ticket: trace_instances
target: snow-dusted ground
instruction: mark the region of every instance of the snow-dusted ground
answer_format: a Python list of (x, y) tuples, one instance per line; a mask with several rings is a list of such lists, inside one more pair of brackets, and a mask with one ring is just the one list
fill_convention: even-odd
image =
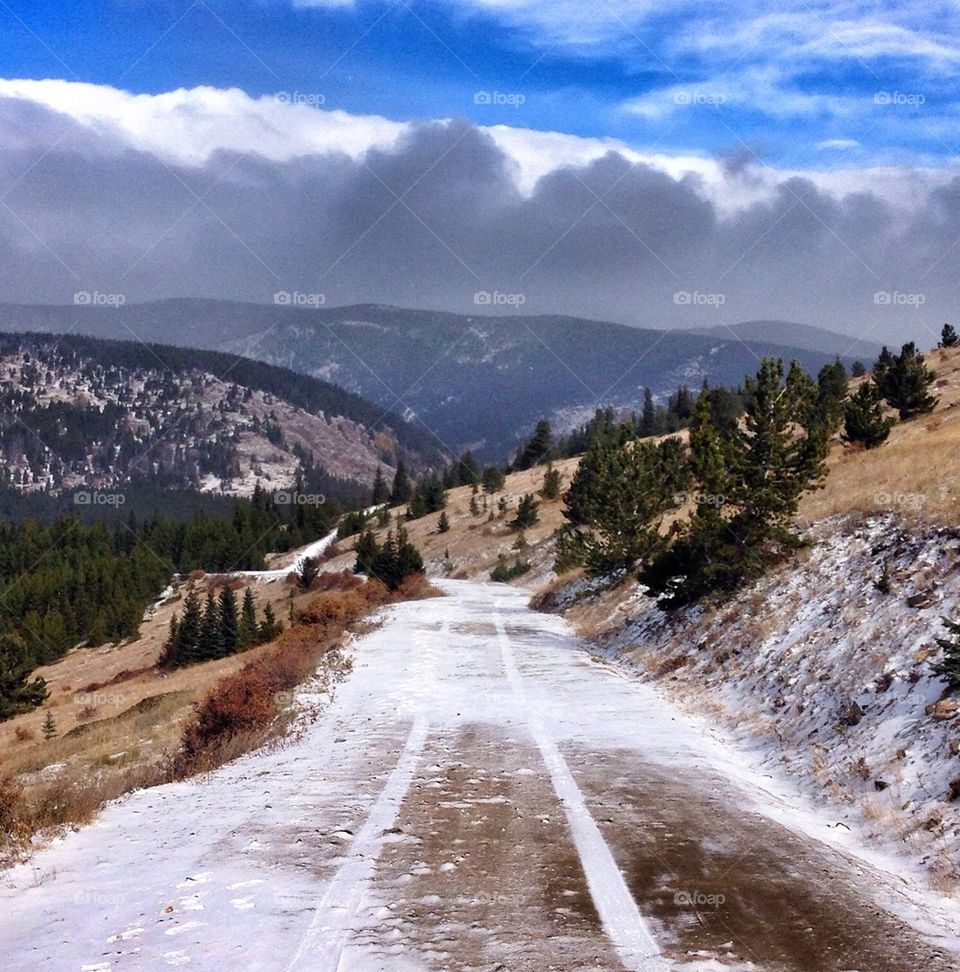
[(278, 568), (258, 571), (247, 571), (237, 572), (238, 575), (254, 580), (269, 583), (286, 578), (290, 573), (299, 571), (301, 563), (308, 558), (320, 558), (336, 542), (337, 534), (336, 529), (325, 536), (304, 547), (287, 557), (288, 563)]
[(320, 718), (280, 751), (249, 755), (203, 778), (136, 793), (108, 807), (96, 821), (9, 873), (1, 892), (0, 954), (4, 971), (162, 969), (171, 966), (268, 970), (463, 970), (698, 969), (948, 970), (958, 967), (957, 913), (845, 849), (795, 793), (777, 789), (645, 685), (590, 656), (562, 619), (530, 612), (523, 593), (501, 585), (443, 581), (448, 596), (391, 607), (382, 626), (353, 643), (354, 669)]
[[(956, 699), (940, 701), (947, 684), (933, 673), (929, 660), (940, 657), (934, 638), (943, 635), (941, 616), (955, 617), (960, 596), (960, 539), (952, 531), (906, 529), (891, 515), (856, 521), (826, 521), (805, 558), (770, 575), (717, 609), (695, 608), (664, 615), (638, 592), (618, 607), (601, 651), (622, 665), (654, 675), (667, 693), (731, 730), (754, 764), (777, 775), (789, 774), (842, 826), (900, 855), (899, 868), (910, 867), (945, 888), (955, 887), (960, 874), (960, 804), (951, 799), (951, 781), (960, 778), (960, 705)], [(874, 583), (887, 565), (892, 589), (883, 594)]]

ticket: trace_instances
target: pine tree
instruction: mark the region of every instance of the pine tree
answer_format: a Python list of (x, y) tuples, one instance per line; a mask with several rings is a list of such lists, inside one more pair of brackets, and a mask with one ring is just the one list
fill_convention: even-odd
[(236, 596), (233, 590), (228, 586), (221, 591), (218, 601), (221, 649), (226, 656), (236, 651), (239, 645), (239, 616)]
[(553, 440), (551, 426), (548, 420), (542, 418), (536, 425), (533, 435), (518, 451), (512, 469), (519, 471), (529, 469), (546, 461), (550, 456)]
[(376, 537), (371, 530), (365, 530), (359, 537), (355, 543), (354, 548), (356, 555), (356, 560), (354, 568), (355, 573), (370, 575), (373, 564), (380, 550)]
[(784, 379), (783, 362), (765, 358), (755, 379), (746, 381), (746, 413), (742, 427), (715, 424), (706, 401), (698, 401), (690, 428), (690, 462), (697, 488), (695, 509), (689, 521), (675, 529), (673, 543), (641, 571), (641, 579), (653, 593), (660, 596), (663, 607), (676, 607), (715, 593), (729, 593), (801, 544), (791, 525), (802, 494), (820, 483), (824, 475), (827, 440), (822, 422), (818, 420), (816, 386), (795, 362)]
[(884, 563), (883, 567), (880, 574), (874, 582), (874, 586), (877, 591), (884, 595), (890, 594), (892, 589), (892, 579), (888, 564)]
[(255, 644), (258, 638), (258, 626), (254, 601), (251, 589), (248, 585), (244, 593), (240, 614), (237, 637), (238, 648), (243, 649)]
[(384, 478), (382, 467), (378, 465), (371, 493), (371, 505), (378, 506), (387, 502), (390, 498), (391, 492)]
[(202, 656), (201, 645), (201, 631), (203, 623), (203, 616), (199, 594), (195, 588), (191, 588), (185, 597), (183, 610), (177, 626), (176, 641), (176, 647), (169, 663), (174, 666), (189, 664), (201, 660)]
[(513, 530), (518, 531), (527, 529), (539, 522), (539, 513), (538, 515), (539, 504), (536, 500), (533, 494), (525, 494), (520, 500), (518, 506), (516, 515), (514, 519), (510, 521), (509, 525)]
[(173, 667), (177, 664), (177, 658), (179, 647), (178, 633), (179, 631), (178, 616), (175, 614), (171, 616), (168, 628), (168, 635), (162, 647), (160, 655), (158, 659), (158, 666), (162, 668)]
[(38, 677), (28, 681), (32, 667), (27, 658), (27, 647), (23, 638), (15, 631), (0, 635), (0, 720), (31, 710), (44, 702), (49, 694), (45, 680)]
[(399, 459), (397, 465), (389, 500), (390, 506), (398, 506), (409, 501), (412, 494), (412, 485), (405, 466), (403, 459)]
[(951, 348), (957, 346), (960, 341), (956, 329), (950, 324), (944, 324), (941, 334), (941, 339), (940, 343), (943, 348)]
[(446, 493), (441, 477), (432, 472), (422, 481), (417, 490), (417, 495), (421, 498), (423, 503), (424, 515), (439, 512), (446, 506)]
[(401, 581), (412, 574), (420, 574), (424, 572), (424, 564), (421, 556), (415, 545), (411, 542), (405, 529), (401, 529), (398, 533), (397, 544), (397, 555), (398, 573)]
[(859, 444), (868, 449), (874, 448), (882, 444), (888, 437), (894, 420), (884, 416), (880, 392), (873, 381), (869, 380), (863, 382), (854, 394), (849, 397), (844, 407), (844, 441)]
[(381, 581), (391, 590), (397, 589), (406, 577), (415, 573), (423, 573), (424, 565), (418, 550), (410, 541), (405, 529), (399, 528), (397, 532), (389, 531), (384, 543), (379, 549), (370, 568), (369, 575)]
[(478, 503), (476, 494), (472, 494), (469, 507), (469, 511), (472, 516), (478, 516), (480, 513), (480, 507)]
[(298, 561), (297, 574), (297, 580), (301, 590), (307, 591), (320, 572), (320, 563), (319, 558), (313, 557), (303, 557)]
[(933, 664), (934, 671), (947, 680), (952, 688), (960, 688), (960, 624), (944, 617), (942, 621), (949, 634), (955, 636), (952, 640), (948, 638), (936, 638), (937, 644), (944, 650), (943, 662)]
[(843, 406), (848, 394), (847, 374), (843, 365), (838, 358), (834, 363), (825, 365), (821, 369), (818, 376), (817, 388), (816, 419), (822, 423), (828, 437), (832, 436), (838, 429), (844, 414)]
[(265, 607), (263, 619), (259, 627), (258, 639), (262, 643), (266, 643), (274, 640), (283, 630), (282, 624), (277, 621), (272, 605), (268, 603)]
[(495, 465), (489, 465), (484, 468), (482, 476), (482, 484), (485, 494), (491, 495), (500, 491), (504, 488), (506, 477), (504, 471)]
[(597, 445), (585, 455), (564, 498), (566, 506), (564, 514), (570, 524), (558, 542), (557, 566), (561, 571), (577, 565), (583, 565), (591, 576), (604, 576), (644, 564), (663, 543), (660, 527), (663, 517), (676, 503), (677, 494), (686, 489), (689, 473), (680, 440), (672, 437), (660, 443), (645, 438), (632, 440), (623, 446)]
[(438, 533), (447, 533), (450, 529), (450, 522), (446, 511), (443, 511), (439, 518), (437, 526)]
[(200, 659), (205, 661), (222, 657), (224, 653), (221, 636), (221, 622), (218, 604), (212, 592), (208, 592), (200, 629), (199, 650)]
[(424, 497), (419, 489), (414, 491), (411, 497), (406, 514), (406, 519), (411, 520), (418, 519), (426, 515), (429, 511)]
[(866, 366), (860, 361), (856, 359), (851, 366), (851, 376), (854, 378), (861, 378), (866, 375)]
[(638, 430), (638, 434), (642, 437), (651, 437), (657, 434), (657, 417), (656, 408), (651, 390), (648, 388), (644, 388), (644, 397), (643, 408)]
[(549, 463), (544, 475), (543, 484), (540, 491), (540, 496), (545, 500), (553, 500), (558, 498), (560, 494), (561, 482), (561, 474)]
[(935, 377), (934, 373), (925, 365), (923, 356), (918, 352), (914, 343), (910, 342), (902, 346), (900, 356), (893, 357), (881, 367), (879, 373), (875, 370), (874, 378), (885, 400), (899, 412), (900, 418), (904, 420), (932, 411), (938, 400), (929, 394), (929, 389)]
[(51, 710), (47, 709), (45, 718), (41, 728), (42, 733), (44, 740), (49, 740), (57, 735), (56, 723)]

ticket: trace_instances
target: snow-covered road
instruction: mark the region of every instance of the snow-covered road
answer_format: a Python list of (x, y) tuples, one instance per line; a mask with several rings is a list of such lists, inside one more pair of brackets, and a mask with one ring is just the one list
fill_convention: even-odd
[(443, 581), (449, 596), (390, 608), (383, 626), (354, 643), (354, 669), (320, 719), (297, 740), (278, 752), (253, 754), (206, 777), (138, 793), (106, 809), (96, 821), (12, 872), (0, 892), (0, 966), (5, 970), (213, 969), (393, 972), (412, 970), (749, 969), (852, 970), (956, 969), (956, 932), (895, 881), (863, 861), (808, 835), (815, 822), (760, 784), (734, 756), (645, 687), (589, 656), (561, 619), (530, 612), (522, 592), (498, 585)]

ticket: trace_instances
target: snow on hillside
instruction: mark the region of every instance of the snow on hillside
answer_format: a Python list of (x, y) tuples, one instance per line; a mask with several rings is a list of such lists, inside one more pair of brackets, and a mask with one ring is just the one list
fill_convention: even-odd
[[(605, 619), (604, 651), (608, 656), (655, 679), (721, 725), (731, 726), (762, 767), (796, 776), (820, 801), (837, 808), (837, 826), (859, 830), (873, 838), (896, 843), (942, 887), (954, 887), (960, 876), (956, 850), (960, 829), (960, 700), (943, 698), (947, 684), (932, 673), (929, 660), (940, 656), (934, 639), (943, 634), (941, 615), (955, 616), (960, 593), (960, 534), (945, 530), (907, 531), (890, 516), (825, 521), (816, 528), (813, 545), (800, 562), (776, 572), (718, 608), (690, 608), (667, 616), (637, 589)], [(886, 563), (891, 576), (891, 591), (883, 594), (875, 584)]]

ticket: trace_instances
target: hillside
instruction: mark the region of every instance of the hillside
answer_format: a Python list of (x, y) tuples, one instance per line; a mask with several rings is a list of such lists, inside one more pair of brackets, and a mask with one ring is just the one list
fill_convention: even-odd
[(713, 338), (736, 337), (747, 342), (758, 341), (789, 346), (809, 351), (857, 358), (869, 367), (881, 350), (881, 345), (868, 340), (838, 333), (822, 328), (790, 321), (766, 320), (757, 320), (706, 328), (697, 328), (692, 332)]
[[(342, 951), (356, 965), (387, 948), (419, 957), (457, 922), (479, 930), (443, 948), (479, 967), (532, 947), (531, 927), (556, 944), (558, 968), (606, 955), (579, 916), (599, 914), (626, 957), (685, 965), (693, 953), (711, 967), (955, 969), (958, 812), (958, 707), (928, 665), (941, 614), (954, 614), (960, 595), (960, 542), (945, 495), (957, 486), (955, 468), (945, 464), (960, 425), (960, 351), (930, 353), (942, 399), (932, 416), (895, 425), (889, 443), (869, 454), (833, 444), (830, 479), (803, 509), (809, 548), (720, 604), (662, 613), (631, 579), (612, 587), (551, 571), (562, 501), (542, 501), (538, 521), (520, 536), (508, 526), (521, 497), (543, 486), (543, 466), (510, 475), (502, 492), (485, 498), (462, 486), (448, 494), (449, 531), (440, 533), (437, 513), (407, 524), (445, 597), (392, 610), (361, 626), (303, 693), (284, 694), (296, 727), (284, 746), (265, 747), (195, 781), (157, 787), (158, 771), (204, 693), (257, 651), (167, 674), (154, 667), (172, 614), (188, 586), (252, 585), (257, 602), (292, 618), (313, 596), (297, 592), (284, 567), (229, 577), (194, 577), (155, 608), (136, 642), (73, 651), (44, 671), (60, 736), (45, 740), (40, 709), (5, 724), (0, 753), (35, 802), (66, 791), (74, 811), (143, 784), (149, 788), (105, 807), (100, 818), (9, 873), (9, 900), (40, 943), (30, 961), (63, 953), (62, 937), (46, 930), (65, 899), (77, 902), (63, 916), (90, 956), (168, 956), (170, 934), (179, 934), (177, 959), (238, 947), (284, 952), (285, 967), (305, 968)], [(88, 933), (86, 902), (131, 872), (142, 876), (136, 901), (120, 895), (100, 910), (103, 926)], [(354, 565), (349, 539), (332, 546), (332, 535), (312, 548), (325, 558), (320, 584)], [(906, 509), (899, 498), (928, 489), (920, 465), (941, 477), (941, 502)], [(512, 589), (488, 582), (493, 567), (529, 562)], [(890, 570), (890, 592), (875, 585), (882, 562)], [(257, 920), (253, 947), (236, 926)], [(566, 486), (578, 461), (556, 463)]]
[[(470, 513), (470, 489), (451, 490), (448, 503), (449, 533), (438, 533), (435, 516), (413, 522), (409, 528), (434, 575), (487, 579), (498, 562), (526, 561), (531, 568), (511, 583), (533, 593), (542, 609), (562, 613), (607, 661), (650, 683), (732, 741), (761, 774), (792, 779), (833, 826), (849, 830), (882, 852), (895, 851), (902, 867), (920, 872), (938, 889), (956, 889), (960, 881), (954, 850), (960, 834), (959, 706), (929, 664), (937, 656), (942, 616), (956, 617), (960, 603), (960, 536), (956, 527), (960, 496), (956, 451), (960, 435), (960, 349), (928, 352), (939, 402), (932, 414), (896, 424), (884, 446), (867, 452), (833, 441), (826, 484), (803, 500), (800, 520), (811, 547), (718, 606), (695, 606), (664, 614), (632, 578), (611, 589), (587, 583), (577, 572), (558, 578), (553, 571), (556, 532), (564, 523), (561, 501), (541, 502), (539, 523), (525, 532), (522, 550), (507, 523), (521, 496), (542, 486), (543, 467), (509, 475), (503, 496), (508, 509)], [(579, 460), (556, 464), (568, 484)], [(890, 573), (890, 592), (876, 588), (885, 565)], [(347, 553), (333, 564), (350, 564)]]
[(308, 490), (338, 492), (370, 484), (379, 465), (388, 472), (401, 457), (416, 469), (437, 458), (437, 447), (415, 430), (378, 407), (329, 384), (275, 367), (225, 354), (79, 337), (28, 334), (0, 336), (0, 474), (5, 484), (22, 494), (63, 493), (81, 489), (112, 490), (136, 482), (147, 488), (190, 489), (218, 495), (251, 496), (258, 481), (267, 490), (286, 489), (301, 475)]
[(764, 355), (796, 359), (813, 374), (835, 354), (761, 339), (743, 340), (727, 332), (704, 336), (688, 331), (660, 331), (560, 316), (538, 317), (462, 315), (371, 305), (313, 309), (183, 299), (116, 307), (0, 306), (0, 330), (78, 331), (99, 336), (159, 341), (226, 350), (273, 363), (335, 383), (401, 415), (454, 453), (468, 446), (494, 459), (503, 459), (539, 418), (546, 416), (560, 429), (570, 429), (590, 417), (598, 405), (641, 409), (646, 386), (662, 400), (680, 385), (699, 387), (706, 378), (713, 384), (737, 385)]

